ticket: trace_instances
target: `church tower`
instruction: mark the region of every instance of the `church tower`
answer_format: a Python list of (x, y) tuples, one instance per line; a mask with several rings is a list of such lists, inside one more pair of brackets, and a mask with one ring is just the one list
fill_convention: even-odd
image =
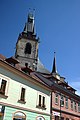
[(35, 32), (34, 17), (32, 13), (29, 13), (28, 16), (28, 18), (23, 31), (21, 34), (20, 33), (16, 44), (16, 48), (15, 57), (20, 61), (20, 65), (23, 67), (26, 66), (32, 69), (33, 70), (37, 70), (38, 56), (38, 48), (39, 38), (37, 38)]

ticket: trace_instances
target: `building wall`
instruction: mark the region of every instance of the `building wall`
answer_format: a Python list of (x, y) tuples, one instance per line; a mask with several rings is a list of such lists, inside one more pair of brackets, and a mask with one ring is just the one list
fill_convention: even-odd
[[(75, 100), (76, 101), (76, 107), (77, 107), (77, 110), (76, 111), (74, 110), (74, 102), (73, 102), (73, 109), (71, 109), (71, 97), (69, 96), (64, 95), (64, 106), (63, 106), (60, 108), (60, 99), (61, 99), (60, 95), (58, 95), (58, 104), (55, 103), (55, 94), (56, 92), (53, 92), (53, 94), (52, 94), (52, 106), (54, 108), (52, 112), (52, 118), (53, 118), (53, 120), (55, 120), (55, 116), (59, 116), (60, 117), (60, 111), (61, 111), (61, 116), (64, 117), (64, 119), (66, 120), (66, 118), (69, 118), (69, 120), (80, 120), (80, 112), (78, 111), (78, 102), (80, 102), (80, 101), (77, 101)], [(65, 104), (65, 98), (68, 97), (68, 108), (67, 109)], [(62, 109), (60, 110), (60, 109)], [(59, 91), (60, 92), (60, 91)], [(78, 117), (79, 116), (79, 117)]]
[(44, 120), (50, 120), (50, 116), (46, 115), (42, 114), (44, 115), (34, 112), (30, 112), (25, 110), (22, 110), (10, 107), (6, 107), (5, 109), (4, 120), (13, 120), (14, 116), (14, 113), (19, 112), (23, 112), (26, 116), (26, 120), (37, 120), (37, 117), (40, 116), (44, 118)]
[[(0, 77), (5, 80), (7, 80), (6, 93), (5, 92), (6, 96), (8, 96), (7, 98), (1, 97), (0, 100), (0, 104), (3, 105), (8, 106), (8, 108), (6, 106), (5, 109), (6, 113), (5, 114), (5, 120), (9, 120), (7, 117), (6, 119), (7, 111), (8, 113), (12, 111), (8, 111), (6, 110), (11, 107), (13, 111), (13, 108), (16, 108), (20, 110), (20, 109), (24, 110), (28, 112), (31, 112), (31, 114), (33, 113), (37, 114), (41, 113), (39, 114), (45, 114), (45, 115), (50, 117), (50, 91), (45, 89), (45, 88), (40, 86), (40, 85), (37, 84), (37, 85), (27, 79), (24, 79), (17, 75), (12, 73), (9, 71), (5, 69), (0, 67)], [(45, 97), (45, 101), (46, 109), (41, 109), (37, 107), (39, 101), (38, 100), (39, 94), (40, 94)], [(25, 98), (25, 102), (26, 102), (25, 104), (23, 103), (18, 102), (19, 98), (20, 100), (21, 89), (22, 87), (26, 89)], [(11, 115), (11, 113), (9, 114)]]

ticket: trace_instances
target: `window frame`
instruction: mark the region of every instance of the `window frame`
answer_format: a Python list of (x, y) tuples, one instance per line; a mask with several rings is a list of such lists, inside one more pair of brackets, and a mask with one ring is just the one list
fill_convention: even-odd
[(65, 96), (61, 95), (60, 100), (60, 106), (63, 107), (64, 107), (64, 97)]
[(22, 87), (21, 89), (21, 93), (20, 100), (25, 101), (25, 88)]
[(74, 102), (71, 98), (71, 110), (73, 110), (73, 104)]
[(46, 96), (44, 94), (38, 93), (38, 96), (37, 103), (36, 107), (40, 109), (44, 109), (45, 111), (46, 107)]
[(4, 98), (5, 100), (8, 96), (8, 92), (9, 86), (9, 78), (1, 74), (0, 75), (0, 87), (1, 89), (1, 84), (2, 80), (6, 81), (5, 91), (3, 95), (3, 93), (0, 93), (0, 97)]
[(77, 104), (78, 103), (74, 102), (74, 110), (77, 111)]
[(59, 104), (59, 97), (58, 93), (55, 93), (55, 104)]
[(80, 112), (80, 103), (78, 103), (78, 112)]
[(0, 94), (5, 95), (6, 88), (7, 82), (6, 80), (2, 79), (1, 82), (0, 90)]
[(19, 98), (18, 102), (24, 104), (26, 103), (25, 99), (26, 89), (25, 87), (21, 87), (20, 94), (20, 100)]
[(65, 108), (68, 109), (68, 97), (65, 97)]

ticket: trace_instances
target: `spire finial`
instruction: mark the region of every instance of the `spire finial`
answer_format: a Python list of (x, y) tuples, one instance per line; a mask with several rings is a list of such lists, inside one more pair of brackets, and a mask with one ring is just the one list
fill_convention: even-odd
[(34, 18), (35, 16), (35, 8), (31, 9), (30, 7), (29, 10), (28, 14), (33, 14)]
[(53, 64), (52, 73), (57, 73), (56, 61), (56, 52), (54, 52), (54, 59)]

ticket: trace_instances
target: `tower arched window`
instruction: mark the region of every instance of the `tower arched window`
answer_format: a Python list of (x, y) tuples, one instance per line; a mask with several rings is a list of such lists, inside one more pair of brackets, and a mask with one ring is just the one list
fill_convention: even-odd
[(27, 43), (25, 49), (25, 54), (31, 54), (31, 47), (32, 49), (31, 43)]

